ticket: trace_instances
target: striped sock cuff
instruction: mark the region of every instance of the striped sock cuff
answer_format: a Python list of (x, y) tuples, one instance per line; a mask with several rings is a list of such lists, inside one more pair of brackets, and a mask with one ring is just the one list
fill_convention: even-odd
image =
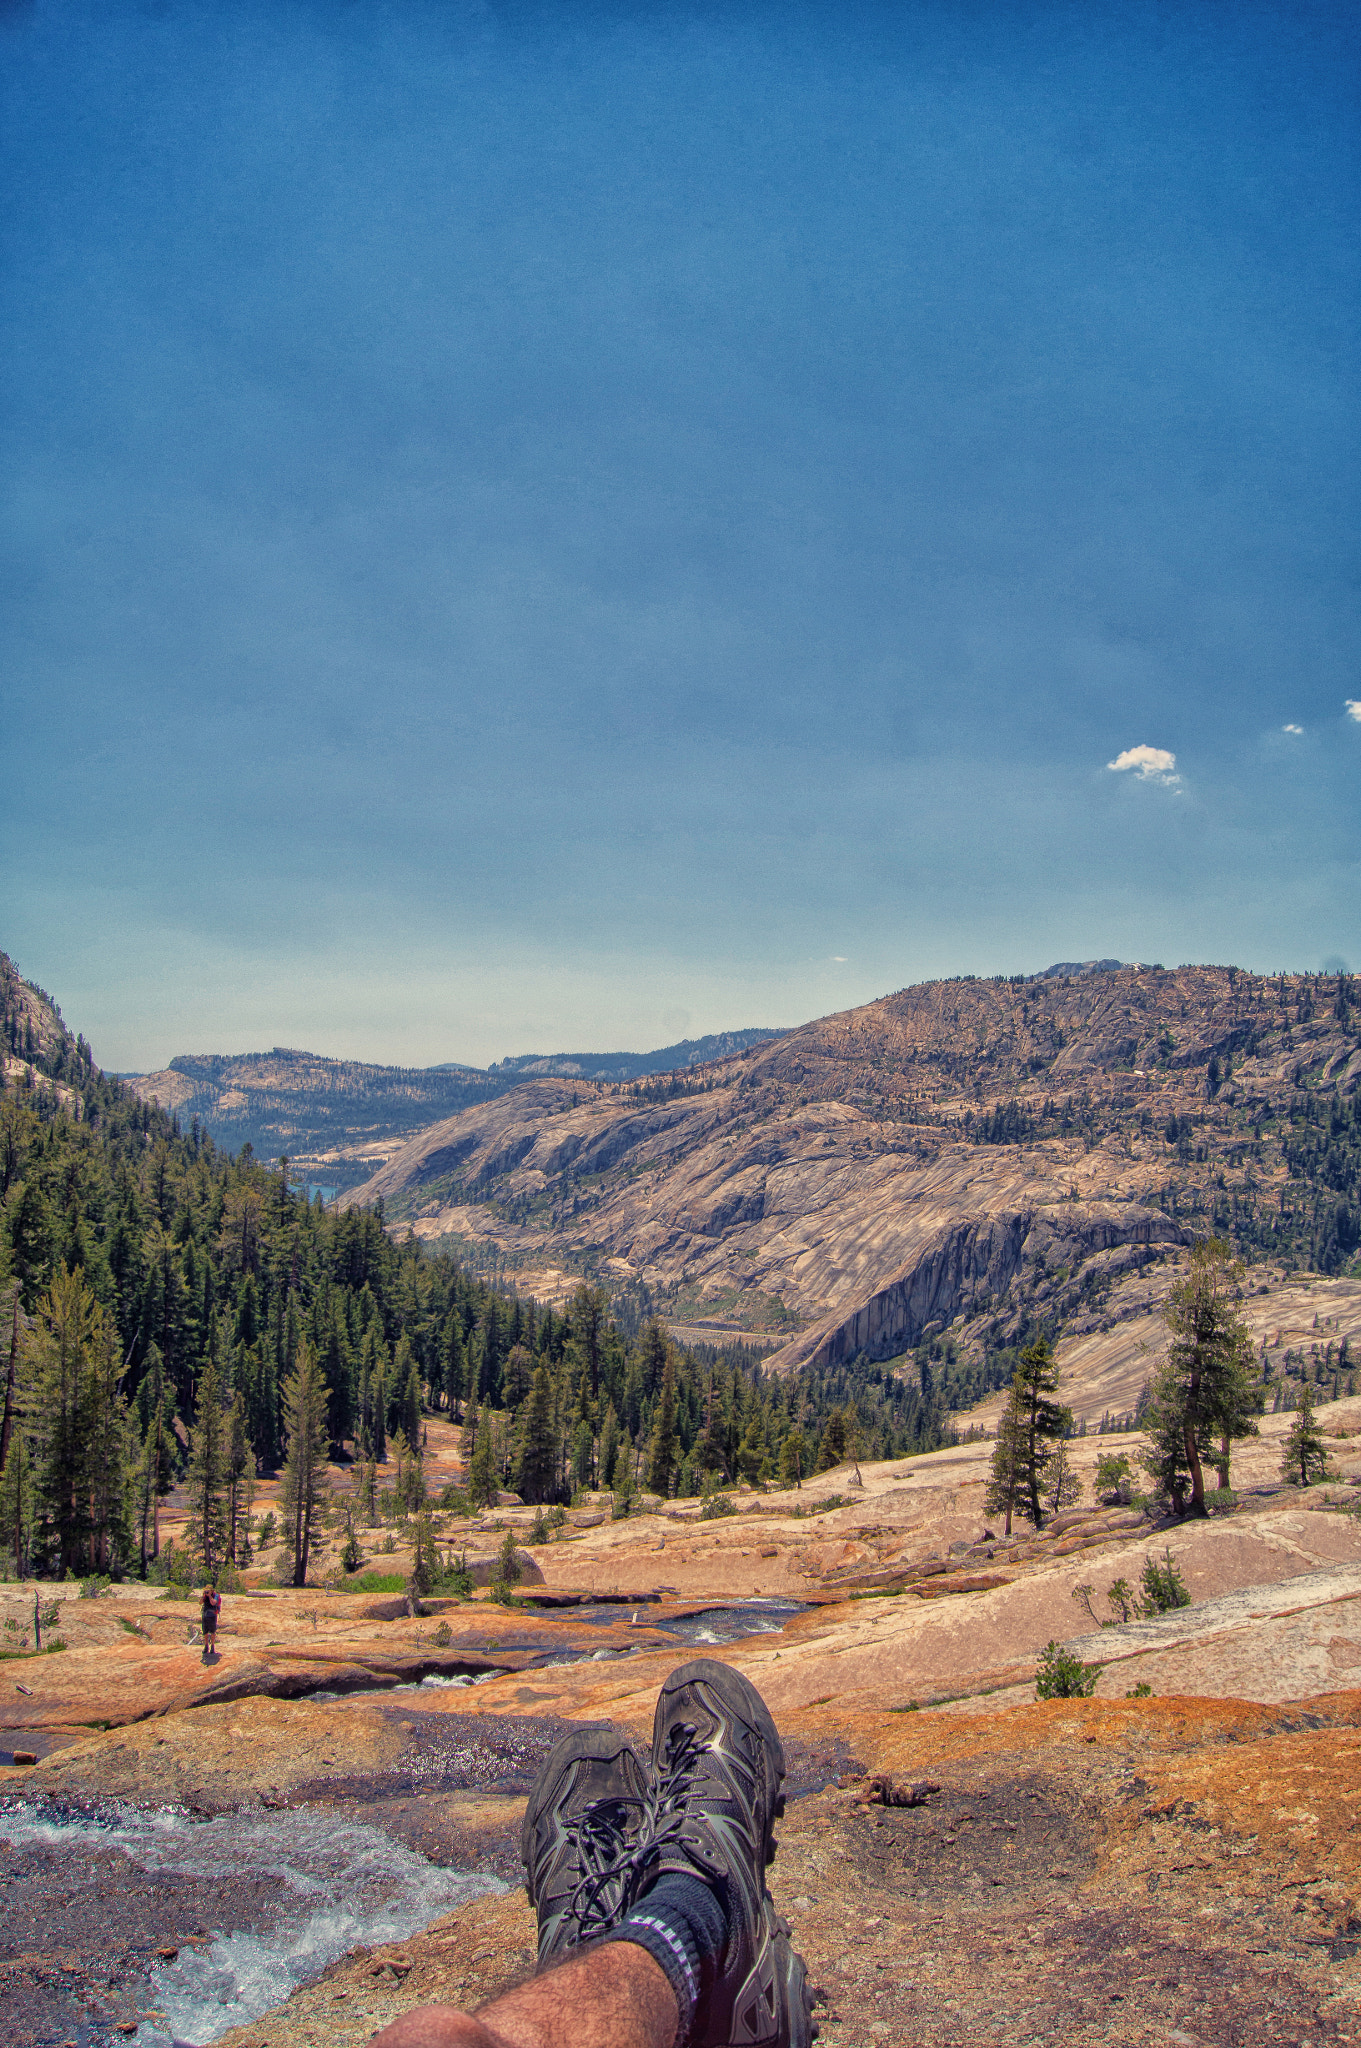
[(628, 1941), (645, 1949), (661, 1967), (675, 1995), (680, 2017), (678, 2043), (687, 2039), (699, 1996), (699, 1957), (687, 1930), (677, 1927), (669, 1919), (649, 1910), (645, 1900), (603, 1939), (607, 1941)]

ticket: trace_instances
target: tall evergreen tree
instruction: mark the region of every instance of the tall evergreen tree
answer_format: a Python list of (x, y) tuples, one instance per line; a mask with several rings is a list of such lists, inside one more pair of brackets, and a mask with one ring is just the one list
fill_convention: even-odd
[(534, 1369), (523, 1427), (518, 1475), (518, 1490), (526, 1501), (535, 1505), (550, 1502), (556, 1494), (556, 1431), (554, 1425), (552, 1384), (546, 1367), (540, 1363)]
[(647, 1483), (651, 1491), (666, 1497), (670, 1492), (677, 1462), (678, 1444), (676, 1420), (676, 1379), (674, 1354), (668, 1347), (663, 1370), (655, 1424), (650, 1444)]
[(457, 1310), (451, 1310), (445, 1321), (441, 1345), (441, 1379), (443, 1395), (450, 1420), (457, 1421), (459, 1406), (466, 1386), (465, 1369), (465, 1356), (461, 1320)]
[(328, 1390), (316, 1353), (305, 1338), (299, 1342), (295, 1369), (283, 1388), (286, 1450), (281, 1499), (284, 1523), (293, 1554), (293, 1586), (305, 1586), (311, 1545), (317, 1516), (329, 1486), (327, 1467), (328, 1441)]
[(1313, 1387), (1307, 1379), (1302, 1384), (1297, 1406), (1281, 1459), (1281, 1474), (1289, 1483), (1307, 1486), (1327, 1477), (1328, 1443), (1315, 1419)]
[(28, 1575), (35, 1524), (36, 1495), (25, 1427), (21, 1417), (12, 1430), (8, 1455), (0, 1472), (0, 1543), (6, 1556), (13, 1559), (14, 1576), (21, 1581)]
[(400, 1380), (402, 1388), (400, 1419), (400, 1429), (413, 1453), (419, 1455), (422, 1438), (422, 1393), (419, 1369), (409, 1342), (404, 1336), (400, 1341), (394, 1364), (394, 1373)]
[(495, 1505), (500, 1488), (494, 1453), (494, 1436), (491, 1411), (484, 1409), (480, 1415), (475, 1442), (468, 1470), (467, 1489), (469, 1502), (475, 1509)]
[(1040, 1494), (1057, 1443), (1061, 1441), (1072, 1423), (1071, 1412), (1053, 1399), (1059, 1386), (1058, 1370), (1049, 1340), (1041, 1336), (1024, 1349), (1013, 1376), (1012, 1394), (1021, 1436), (1022, 1479), (1028, 1502), (1026, 1513), (1037, 1529), (1045, 1518)]
[(213, 1578), (227, 1556), (228, 1521), (227, 1496), (229, 1477), (229, 1426), (216, 1350), (211, 1352), (199, 1381), (196, 1419), (190, 1435), (190, 1448), (185, 1490), (189, 1515), (188, 1542), (206, 1578)]
[(179, 1448), (168, 1417), (169, 1395), (158, 1347), (153, 1344), (148, 1350), (139, 1395), (139, 1413), (145, 1416), (141, 1454), (136, 1473), (140, 1565), (144, 1576), (148, 1561), (159, 1556), (159, 1503), (173, 1490)]
[(1013, 1391), (999, 1419), (985, 1499), (985, 1514), (1004, 1518), (1004, 1534), (1011, 1536), (1013, 1515), (1024, 1504), (1024, 1438), (1013, 1384)]
[(599, 1482), (602, 1488), (610, 1488), (614, 1485), (621, 1441), (619, 1423), (614, 1404), (609, 1401), (601, 1434), (599, 1461)]
[(227, 1556), (233, 1564), (245, 1563), (249, 1545), (248, 1539), (249, 1521), (254, 1492), (255, 1458), (248, 1430), (248, 1414), (244, 1398), (238, 1392), (233, 1399), (228, 1418), (227, 1443)]
[(1190, 1498), (1186, 1509), (1194, 1516), (1204, 1516), (1204, 1464), (1217, 1454), (1223, 1474), (1227, 1475), (1229, 1441), (1255, 1432), (1259, 1400), (1251, 1336), (1236, 1306), (1242, 1271), (1223, 1241), (1209, 1238), (1193, 1246), (1187, 1274), (1172, 1287), (1165, 1318), (1173, 1337), (1165, 1359), (1155, 1375), (1151, 1408), (1146, 1420), (1155, 1443), (1145, 1460), (1151, 1473), (1166, 1485), (1170, 1465), (1173, 1497), (1178, 1499), (1176, 1437), (1180, 1434), (1180, 1457), (1189, 1480)]

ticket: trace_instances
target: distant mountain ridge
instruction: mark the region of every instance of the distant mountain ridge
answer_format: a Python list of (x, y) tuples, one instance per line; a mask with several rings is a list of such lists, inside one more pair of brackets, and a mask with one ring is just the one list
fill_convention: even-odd
[(187, 1124), (193, 1117), (218, 1144), (235, 1152), (248, 1142), (259, 1156), (272, 1159), (286, 1153), (303, 1177), (345, 1190), (368, 1178), (413, 1134), (474, 1105), (495, 1100), (529, 1079), (546, 1076), (602, 1082), (636, 1080), (739, 1054), (780, 1034), (764, 1028), (714, 1034), (647, 1053), (519, 1055), (484, 1070), (453, 1062), (421, 1068), (348, 1061), (288, 1047), (243, 1054), (180, 1054), (159, 1072), (121, 1077), (145, 1101), (155, 1101)]
[(1224, 1234), (1249, 1259), (1361, 1276), (1361, 1002), (1348, 975), (1260, 977), (1234, 967), (1123, 967), (1025, 977), (965, 978), (915, 985), (659, 1083), (537, 1077), (422, 1132), (341, 1204), (384, 1201), (387, 1220), (484, 1248), (523, 1270), (593, 1271), (621, 1285), (641, 1284), (673, 1319), (713, 1319), (787, 1336), (780, 1365), (838, 1365), (861, 1351), (886, 1359), (960, 1321), (973, 1343), (1012, 1342), (1035, 1323), (1055, 1329), (1096, 1316), (1116, 1277), (1173, 1256), (1195, 1235)]
[(1029, 978), (1036, 981), (1073, 978), (1097, 973), (1116, 972), (1127, 964), (1115, 958), (1101, 958), (1078, 962), (1065, 961), (1055, 963)]
[(682, 1070), (741, 1053), (766, 1040), (784, 1036), (789, 1027), (747, 1029), (711, 1034), (695, 1039), (687, 1039), (649, 1053), (555, 1054), (511, 1056), (490, 1066), (488, 1073), (513, 1076), (516, 1080), (541, 1077), (581, 1078), (599, 1081), (627, 1081), (645, 1076)]

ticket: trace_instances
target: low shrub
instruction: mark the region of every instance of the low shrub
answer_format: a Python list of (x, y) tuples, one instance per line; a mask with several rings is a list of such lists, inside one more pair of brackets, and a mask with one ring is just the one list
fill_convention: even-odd
[(1100, 1664), (1087, 1664), (1064, 1649), (1051, 1639), (1042, 1653), (1036, 1674), (1036, 1698), (1042, 1700), (1057, 1698), (1083, 1698), (1091, 1696), (1101, 1670)]
[(1147, 1556), (1141, 1580), (1144, 1597), (1144, 1615), (1152, 1616), (1186, 1607), (1191, 1604), (1191, 1597), (1183, 1582), (1168, 1546), (1161, 1561)]

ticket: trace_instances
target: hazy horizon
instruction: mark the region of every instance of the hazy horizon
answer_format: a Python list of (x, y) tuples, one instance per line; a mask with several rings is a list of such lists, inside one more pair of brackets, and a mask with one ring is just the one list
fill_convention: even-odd
[(1262, 971), (1358, 961), (1357, 311), (1358, 30), (1341, 4), (723, 4), (445, 0), (30, 0), (0, 10), (5, 170), (0, 654), (8, 681), (5, 946), (117, 1070), (153, 1069), (176, 1053), (288, 1045), (414, 1066), (556, 1049), (647, 1049), (712, 1031), (805, 1021), (940, 974), (1032, 972), (1058, 958), (1230, 961)]

